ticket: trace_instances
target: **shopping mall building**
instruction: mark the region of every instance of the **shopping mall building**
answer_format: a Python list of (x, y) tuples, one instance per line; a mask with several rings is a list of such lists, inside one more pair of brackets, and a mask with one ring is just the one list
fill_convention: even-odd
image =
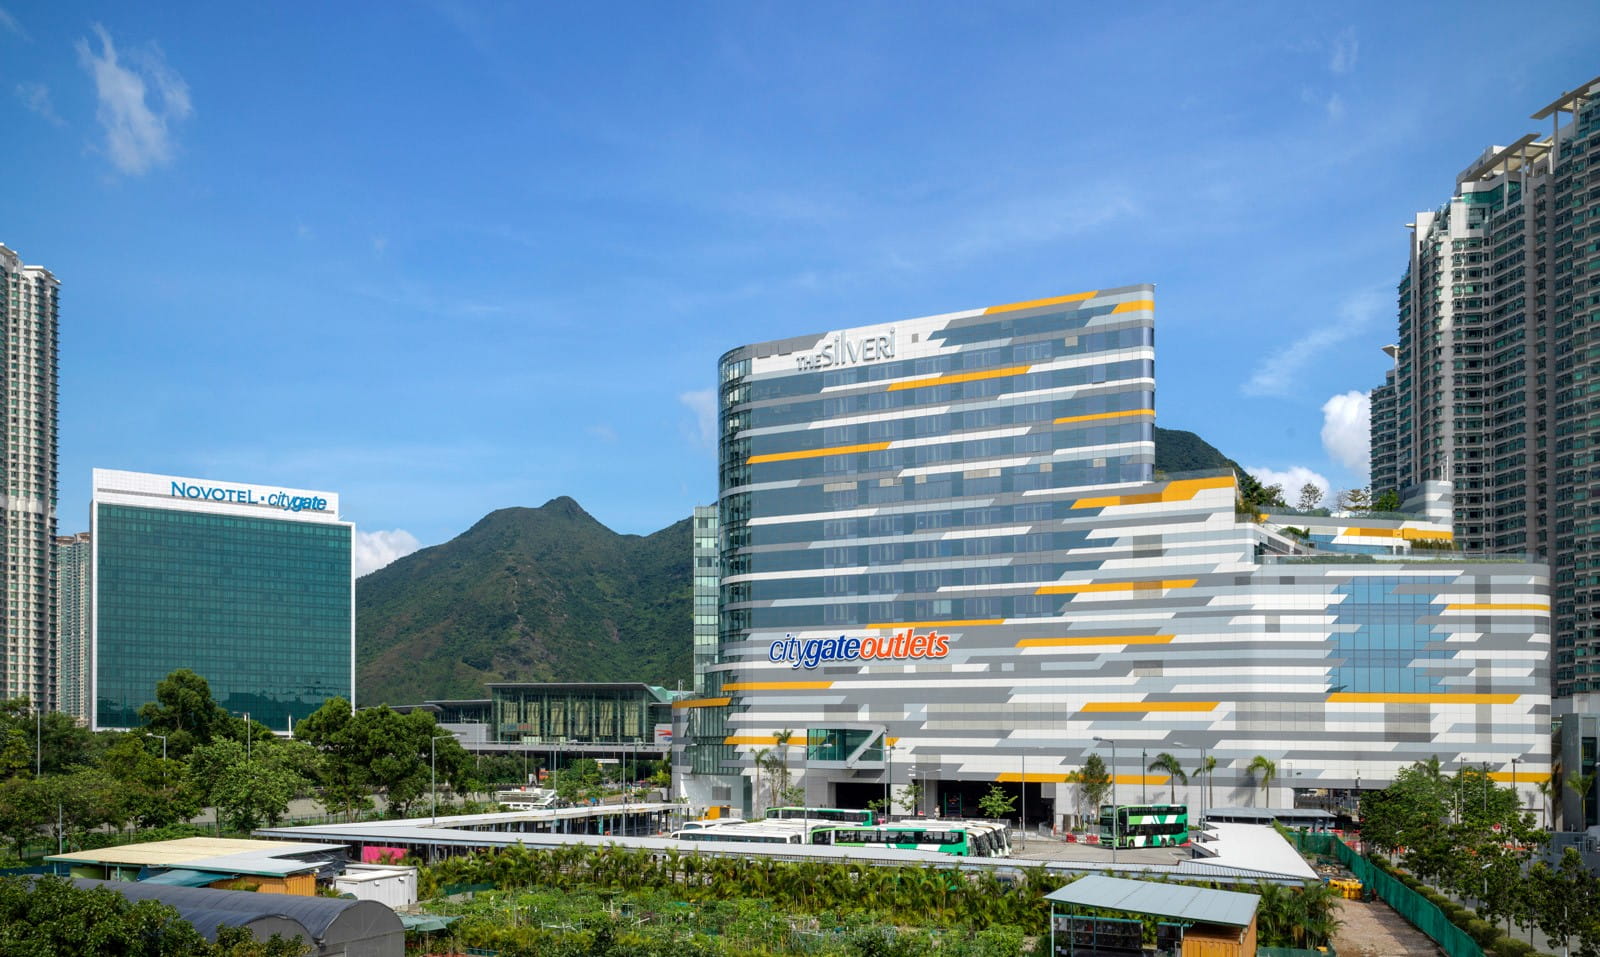
[[(1155, 474), (1154, 287), (1144, 284), (799, 337), (733, 349), (720, 362), (720, 634), (700, 696), (674, 704), (677, 790), (694, 805), (730, 805), (747, 813), (773, 801), (756, 757), (781, 752), (811, 805), (856, 806), (917, 784), (925, 810), (967, 811), (996, 782), (1025, 797), (1030, 821), (1049, 821), (1079, 811), (1071, 776), (1098, 753), (1115, 775), (1121, 801), (1169, 799), (1174, 783), (1148, 764), (1165, 751), (1189, 771), (1214, 758), (1210, 797), (1176, 786), (1189, 803), (1282, 805), (1384, 784), (1404, 765), (1437, 756), (1448, 770), (1471, 763), (1520, 786), (1527, 802), (1549, 771), (1549, 572), (1535, 560), (1465, 557), (1450, 550), (1450, 485), (1431, 482), (1410, 492), (1401, 514), (1241, 513), (1234, 474)], [(1270, 782), (1247, 770), (1259, 755), (1276, 766)]]

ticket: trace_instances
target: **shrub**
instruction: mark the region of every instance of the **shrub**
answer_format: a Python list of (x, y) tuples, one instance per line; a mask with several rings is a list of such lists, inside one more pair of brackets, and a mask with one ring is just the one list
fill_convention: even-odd
[(1489, 947), (1499, 936), (1499, 932), (1496, 927), (1481, 919), (1475, 917), (1467, 921), (1462, 929), (1467, 933), (1482, 947)]
[(1490, 946), (1487, 952), (1494, 957), (1528, 957), (1536, 953), (1536, 949), (1530, 944), (1524, 941), (1508, 937), (1501, 937)]

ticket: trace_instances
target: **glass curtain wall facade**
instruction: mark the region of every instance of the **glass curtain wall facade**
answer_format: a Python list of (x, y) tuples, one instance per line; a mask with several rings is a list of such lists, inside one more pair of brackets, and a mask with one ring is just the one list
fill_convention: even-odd
[(1600, 557), (1600, 511), (1591, 488), (1600, 433), (1590, 396), (1600, 369), (1600, 283), (1600, 192), (1592, 187), (1600, 159), (1600, 84), (1599, 77), (1558, 98), (1531, 118), (1551, 123), (1548, 136), (1527, 133), (1506, 146), (1490, 147), (1457, 176), (1454, 195), (1437, 209), (1416, 214), (1409, 261), (1398, 288), (1398, 342), (1387, 350), (1396, 359), (1392, 378), (1372, 393), (1372, 472), (1374, 493), (1436, 478), (1455, 483), (1457, 539), (1470, 550), (1536, 553), (1552, 561), (1555, 623), (1553, 693), (1559, 698), (1600, 690)]
[(0, 526), (5, 548), (0, 560), (4, 582), (5, 641), (0, 664), (0, 697), (25, 698), (45, 710), (57, 709), (56, 642), (53, 592), (58, 480), (58, 327), (59, 283), (47, 268), (24, 264), (15, 252), (0, 244), (0, 316), (4, 321), (4, 339), (0, 346), (4, 369), (5, 399), (0, 408), (0, 434), (4, 439), (4, 502), (0, 504)]
[(489, 685), (496, 742), (528, 744), (601, 743), (654, 744), (654, 724), (670, 721), (669, 696), (661, 690), (639, 683), (543, 683), (533, 684), (509, 683)]
[(753, 757), (791, 731), (809, 804), (851, 807), (917, 782), (926, 807), (970, 808), (993, 783), (1025, 790), (1031, 821), (1072, 810), (1072, 776), (1098, 753), (1121, 783), (1164, 792), (1172, 782), (1137, 765), (1140, 749), (1174, 754), (1188, 768), (1212, 757), (1219, 803), (1249, 803), (1260, 789), (1247, 768), (1258, 754), (1293, 768), (1295, 788), (1378, 786), (1412, 760), (1488, 763), (1493, 774), (1549, 775), (1548, 580), (1545, 567), (1522, 559), (1466, 564), (1451, 549), (1447, 483), (1408, 494), (1414, 515), (1240, 515), (1232, 473), (1154, 476), (1154, 307), (1152, 286), (1132, 286), (754, 345), (730, 352), (721, 360), (721, 615), (719, 657), (702, 696), (673, 705), (727, 748), (708, 789), (683, 788), (692, 804), (713, 803), (731, 773), (754, 780)]
[(57, 709), (85, 723), (88, 719), (88, 708), (92, 550), (88, 532), (58, 538), (56, 546), (56, 629), (58, 653), (57, 678)]
[(94, 727), (137, 727), (139, 706), (154, 700), (157, 683), (174, 669), (187, 668), (206, 678), (218, 704), (284, 731), (337, 695), (354, 701), (353, 525), (338, 520), (336, 495), (96, 469), (93, 511), (93, 629)]

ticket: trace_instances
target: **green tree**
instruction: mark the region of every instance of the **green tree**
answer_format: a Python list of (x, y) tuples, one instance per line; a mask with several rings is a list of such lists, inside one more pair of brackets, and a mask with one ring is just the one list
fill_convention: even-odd
[(1542, 932), (1553, 942), (1561, 942), (1564, 951), (1569, 948), (1571, 938), (1582, 933), (1586, 924), (1594, 925), (1595, 915), (1600, 914), (1600, 882), (1585, 866), (1576, 848), (1568, 847), (1554, 869), (1541, 860), (1529, 869), (1528, 880), (1534, 921)]
[(213, 698), (207, 680), (189, 669), (177, 669), (159, 682), (156, 688), (156, 701), (145, 704), (139, 710), (139, 716), (150, 733), (167, 735), (170, 757), (185, 759), (193, 748), (211, 743), (219, 737), (243, 736), (243, 725), (235, 720)]
[(1398, 512), (1402, 504), (1396, 490), (1391, 489), (1385, 491), (1374, 498), (1371, 509), (1375, 512)]
[(1246, 770), (1258, 783), (1262, 790), (1263, 800), (1270, 799), (1270, 786), (1277, 774), (1275, 762), (1259, 754), (1253, 757)]
[(308, 951), (298, 938), (287, 940), (277, 936), (259, 943), (247, 929), (219, 927), (215, 944), (208, 941), (172, 907), (153, 900), (132, 902), (109, 887), (80, 888), (64, 878), (48, 877), (37, 878), (0, 878), (0, 954), (36, 957), (300, 957)]
[(902, 792), (896, 802), (903, 812), (908, 815), (915, 815), (920, 812), (923, 792), (923, 787), (920, 782), (912, 781)]
[(602, 785), (602, 776), (600, 766), (595, 760), (588, 758), (581, 758), (574, 761), (567, 767), (555, 773), (555, 781), (554, 788), (561, 799), (570, 803), (580, 803), (585, 802), (600, 792)]
[(1166, 752), (1161, 752), (1148, 764), (1147, 771), (1165, 771), (1169, 776), (1169, 800), (1176, 801), (1175, 782), (1187, 786), (1189, 782), (1188, 776), (1181, 766), (1177, 758)]
[(54, 815), (53, 808), (47, 809), (46, 790), (40, 781), (31, 777), (14, 777), (0, 783), (0, 834), (10, 841), (14, 849), (14, 857), (24, 858), (26, 843), (35, 838)]
[(1577, 796), (1580, 806), (1580, 814), (1576, 827), (1568, 828), (1572, 830), (1583, 830), (1587, 825), (1588, 818), (1587, 814), (1588, 800), (1596, 780), (1596, 774), (1592, 772), (1587, 775), (1574, 771), (1568, 774), (1565, 783), (1567, 789), (1572, 791)]
[(0, 700), (0, 779), (16, 773), (33, 773), (37, 768), (44, 774), (57, 774), (92, 765), (94, 738), (86, 729), (79, 727), (70, 716), (57, 712), (35, 713), (28, 697)]
[(193, 818), (200, 809), (200, 802), (189, 782), (188, 767), (184, 762), (161, 758), (160, 742), (152, 737), (137, 732), (113, 734), (101, 758), (100, 767), (117, 782), (122, 794), (122, 802), (128, 818), (143, 828), (163, 827)]
[(216, 808), (220, 820), (224, 820), (231, 829), (248, 831), (265, 824), (276, 824), (282, 817), (294, 796), (307, 782), (290, 766), (282, 749), (271, 746), (252, 748), (247, 757), (246, 748), (237, 741), (223, 739), (194, 749), (190, 756), (190, 776), (197, 782), (203, 782), (203, 802)]
[(980, 809), (987, 818), (999, 818), (1008, 816), (1014, 811), (1017, 801), (1017, 796), (1008, 794), (999, 784), (993, 784), (988, 792), (980, 799), (979, 804)]
[(1091, 810), (1090, 820), (1098, 820), (1099, 810), (1106, 802), (1113, 789), (1113, 781), (1100, 754), (1090, 753), (1078, 774), (1077, 788)]
[(1299, 496), (1296, 508), (1301, 511), (1309, 511), (1317, 508), (1323, 496), (1321, 489), (1314, 484), (1307, 482), (1299, 491)]
[(1370, 487), (1360, 487), (1340, 491), (1336, 499), (1337, 508), (1350, 511), (1361, 512), (1371, 511), (1372, 506), (1372, 496)]
[(320, 788), (318, 799), (328, 813), (344, 813), (348, 819), (373, 807), (372, 794), (373, 782), (367, 765), (372, 756), (364, 736), (358, 729), (353, 708), (344, 697), (327, 699), (324, 705), (301, 721), (295, 729), (295, 738), (316, 748), (324, 757), (314, 777)]

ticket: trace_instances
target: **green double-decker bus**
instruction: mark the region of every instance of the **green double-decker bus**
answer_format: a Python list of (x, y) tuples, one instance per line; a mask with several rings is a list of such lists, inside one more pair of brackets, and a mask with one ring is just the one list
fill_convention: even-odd
[(1189, 837), (1187, 805), (1159, 805), (1102, 805), (1099, 823), (1099, 840), (1106, 845), (1121, 848), (1175, 846), (1188, 843)]

